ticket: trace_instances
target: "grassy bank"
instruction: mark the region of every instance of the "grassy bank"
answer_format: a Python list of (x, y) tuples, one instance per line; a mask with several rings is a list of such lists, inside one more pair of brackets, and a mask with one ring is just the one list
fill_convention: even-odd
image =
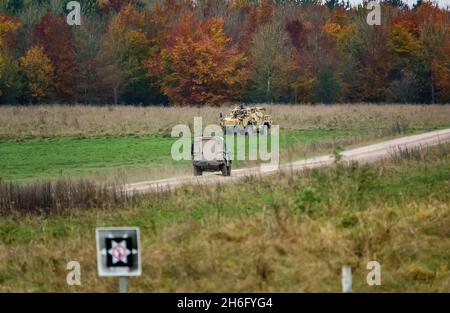
[[(302, 173), (287, 173), (262, 178), (254, 177), (235, 184), (211, 186), (187, 186), (175, 191), (144, 195), (135, 204), (123, 209), (111, 207), (102, 209), (68, 209), (44, 215), (13, 213), (3, 218), (0, 223), (0, 291), (116, 291), (117, 280), (109, 278), (99, 278), (96, 273), (94, 229), (98, 226), (136, 225), (142, 228), (143, 277), (130, 279), (131, 291), (340, 291), (340, 267), (346, 263), (353, 267), (354, 291), (450, 291), (450, 157), (450, 144), (424, 150), (404, 153), (393, 158), (370, 166), (335, 166), (329, 169), (313, 170)], [(366, 284), (366, 263), (376, 259), (382, 266), (382, 286), (371, 287)], [(66, 285), (66, 263), (74, 259), (81, 263), (82, 286), (70, 287)]]

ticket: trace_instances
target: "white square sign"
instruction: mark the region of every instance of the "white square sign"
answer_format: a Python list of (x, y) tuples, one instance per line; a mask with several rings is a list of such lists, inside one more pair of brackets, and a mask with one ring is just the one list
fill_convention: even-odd
[(96, 238), (97, 256), (98, 272), (99, 276), (141, 276), (140, 241), (140, 232), (138, 227), (101, 227), (96, 229)]

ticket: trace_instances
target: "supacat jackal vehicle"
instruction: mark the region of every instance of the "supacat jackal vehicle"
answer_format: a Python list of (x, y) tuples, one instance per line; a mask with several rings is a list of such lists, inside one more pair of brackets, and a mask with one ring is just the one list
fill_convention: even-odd
[(236, 133), (241, 134), (248, 134), (250, 135), (258, 132), (261, 134), (266, 134), (272, 125), (272, 119), (270, 115), (266, 113), (266, 109), (263, 107), (245, 107), (242, 105), (236, 107), (229, 113), (225, 117), (221, 111), (220, 116), (220, 124), (223, 130), (227, 134), (232, 134)]
[(215, 136), (216, 137), (195, 137), (192, 144), (193, 170), (194, 176), (201, 176), (204, 171), (221, 171), (224, 176), (231, 176), (231, 162), (230, 151), (227, 149), (224, 138)]

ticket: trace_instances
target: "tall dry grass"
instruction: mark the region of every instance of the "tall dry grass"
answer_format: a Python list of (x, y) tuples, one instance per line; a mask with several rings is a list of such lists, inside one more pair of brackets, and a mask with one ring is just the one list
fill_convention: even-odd
[(72, 210), (82, 210), (95, 208), (110, 209), (123, 208), (133, 206), (137, 197), (128, 195), (116, 186), (112, 186), (100, 185), (86, 179), (71, 180), (65, 179), (61, 179), (53, 182), (47, 181), (41, 181), (25, 184), (10, 182), (4, 182), (0, 181), (0, 216), (6, 216), (12, 214), (35, 214), (50, 215), (62, 213)]
[[(0, 106), (0, 138), (24, 138), (64, 136), (106, 136), (169, 134), (173, 126), (179, 124), (192, 125), (194, 116), (202, 116), (204, 124), (218, 123), (218, 112), (228, 112), (232, 106), (212, 107), (145, 107), (123, 106), (84, 106), (80, 105), (66, 106), (49, 106)], [(383, 132), (391, 133), (393, 130), (397, 133), (410, 128), (446, 127), (450, 125), (450, 106), (446, 105), (373, 105), (369, 104), (347, 105), (274, 105), (263, 104), (273, 116), (274, 123), (280, 125), (281, 129), (290, 130), (324, 129), (329, 130), (366, 130), (383, 134)]]

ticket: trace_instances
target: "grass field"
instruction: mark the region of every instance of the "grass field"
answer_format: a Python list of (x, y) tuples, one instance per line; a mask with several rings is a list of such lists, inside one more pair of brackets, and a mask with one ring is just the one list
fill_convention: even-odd
[[(199, 292), (280, 291), (341, 291), (340, 269), (344, 264), (353, 267), (353, 291), (450, 292), (450, 143), (420, 150), (399, 151), (392, 158), (372, 165), (340, 165), (298, 173), (284, 173), (263, 177), (250, 177), (232, 184), (201, 186), (188, 185), (176, 190), (128, 197), (113, 191), (109, 186), (126, 182), (191, 174), (190, 161), (174, 162), (170, 156), (171, 145), (177, 139), (169, 137), (172, 126), (182, 123), (192, 125), (194, 115), (204, 117), (204, 125), (217, 122), (218, 111), (228, 111), (229, 107), (168, 108), (54, 106), (0, 107), (0, 292), (21, 291), (55, 291), (60, 292), (117, 291), (117, 279), (97, 276), (95, 248), (95, 228), (102, 226), (137, 226), (141, 228), (143, 276), (129, 280), (129, 290), (144, 292), (175, 291)], [(280, 144), (281, 163), (339, 150), (335, 147), (347, 148), (410, 134), (450, 127), (450, 106), (377, 105), (283, 106), (266, 106), (281, 129)], [(381, 265), (382, 285), (374, 287), (366, 285), (366, 263), (376, 259)], [(80, 261), (82, 286), (69, 287), (66, 283), (68, 261)], [(235, 162), (233, 168), (253, 165), (249, 162)]]
[[(98, 226), (127, 225), (140, 226), (142, 234), (143, 277), (129, 279), (130, 291), (290, 291), (340, 291), (340, 267), (345, 264), (353, 266), (353, 291), (425, 291), (450, 292), (450, 144), (422, 150), (409, 151), (397, 155), (392, 159), (369, 166), (352, 165), (347, 168), (338, 164), (328, 169), (313, 170), (302, 173), (286, 173), (262, 178), (254, 177), (235, 184), (211, 186), (187, 186), (175, 191), (144, 195), (137, 202), (126, 209), (111, 209), (65, 210), (44, 215), (18, 213), (5, 216), (0, 222), (0, 291), (117, 291), (117, 280), (113, 278), (99, 278), (96, 273), (94, 229)], [(366, 285), (366, 263), (376, 259), (381, 265), (383, 285), (373, 287)], [(66, 263), (72, 260), (80, 261), (82, 286), (66, 286)]]
[[(88, 177), (97, 181), (114, 183), (163, 178), (191, 174), (192, 170), (189, 161), (173, 162), (170, 153), (171, 145), (177, 139), (169, 137), (172, 127), (181, 123), (192, 125), (194, 116), (202, 116), (204, 120), (203, 125), (217, 122), (218, 111), (228, 112), (229, 107), (181, 108), (167, 108), (56, 106), (39, 106), (35, 107), (0, 107), (0, 180), (29, 181), (39, 179), (54, 179), (64, 177)], [(279, 105), (266, 107), (281, 128), (280, 149), (281, 163), (314, 155), (331, 152), (336, 146), (349, 147), (409, 134), (440, 128), (450, 127), (450, 106), (373, 105), (309, 106)], [(252, 162), (234, 162), (234, 167), (249, 166)]]
[[(126, 180), (127, 173), (138, 172), (149, 177), (169, 177), (176, 174), (184, 174), (191, 173), (191, 161), (174, 161), (171, 156), (171, 146), (178, 139), (169, 137), (153, 136), (151, 137), (117, 137), (87, 138), (83, 139), (66, 137), (59, 137), (47, 139), (26, 139), (19, 141), (6, 140), (0, 141), (0, 177), (6, 180), (55, 179), (53, 178), (82, 176), (101, 177), (110, 176), (108, 180)], [(311, 148), (314, 143), (316, 152), (328, 151), (333, 144), (343, 143), (344, 138), (356, 140), (363, 136), (364, 132), (310, 130), (312, 131), (300, 131), (283, 134), (280, 139), (280, 147), (285, 151), (289, 148)], [(247, 163), (236, 161), (234, 165), (241, 166)], [(246, 149), (248, 154), (248, 137), (246, 143)]]

